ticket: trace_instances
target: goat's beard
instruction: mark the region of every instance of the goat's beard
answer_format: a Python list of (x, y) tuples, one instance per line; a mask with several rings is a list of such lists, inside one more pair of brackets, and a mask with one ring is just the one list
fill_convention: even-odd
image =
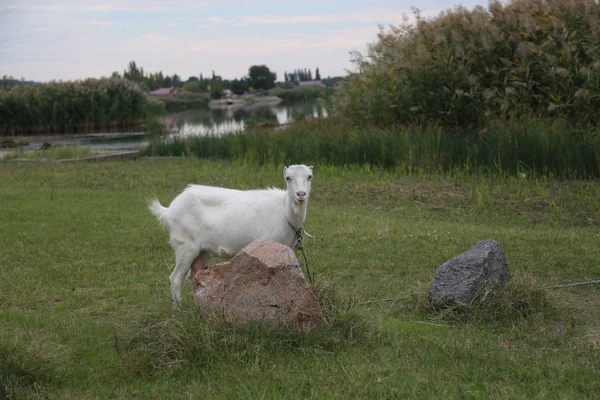
[(296, 215), (300, 216), (301, 212), (305, 210), (308, 202), (308, 199), (304, 200), (303, 202), (299, 202), (299, 201), (295, 199), (292, 206), (293, 210)]

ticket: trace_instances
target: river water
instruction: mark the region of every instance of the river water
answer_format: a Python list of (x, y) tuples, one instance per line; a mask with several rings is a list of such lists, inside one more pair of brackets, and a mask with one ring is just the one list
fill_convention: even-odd
[(310, 118), (326, 117), (327, 113), (324, 107), (316, 101), (309, 102), (281, 103), (274, 105), (261, 105), (241, 107), (231, 107), (220, 109), (212, 109), (190, 110), (178, 113), (164, 115), (162, 121), (173, 134), (178, 136), (215, 135), (219, 136), (227, 133), (243, 131), (251, 123), (262, 123), (269, 122), (281, 125), (294, 121)]
[[(170, 131), (169, 136), (215, 135), (220, 136), (228, 133), (244, 131), (249, 124), (269, 122), (281, 125), (308, 118), (326, 117), (327, 113), (324, 107), (316, 101), (306, 102), (281, 103), (273, 105), (258, 105), (243, 107), (229, 107), (221, 109), (202, 109), (166, 114), (161, 117), (161, 121)], [(46, 137), (38, 139), (31, 138), (28, 145), (23, 147), (24, 150), (39, 149), (45, 141), (54, 146), (76, 146), (86, 147), (96, 150), (124, 150), (145, 147), (149, 141), (149, 136), (144, 132), (116, 132), (106, 133), (100, 132), (98, 133), (86, 134), (64, 135), (59, 138)]]

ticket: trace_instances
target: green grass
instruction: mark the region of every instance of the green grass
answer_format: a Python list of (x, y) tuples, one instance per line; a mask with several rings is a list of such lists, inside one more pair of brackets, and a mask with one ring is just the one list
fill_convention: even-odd
[[(305, 243), (320, 300), (325, 306), (329, 324), (308, 333), (287, 329), (263, 331), (260, 326), (241, 328), (218, 322), (208, 323), (189, 306), (176, 313), (171, 308), (168, 279), (173, 263), (167, 235), (146, 209), (146, 201), (155, 196), (166, 204), (190, 182), (241, 188), (282, 186), (281, 166), (180, 159), (74, 164), (0, 164), (0, 396), (7, 398), (40, 398), (63, 399), (100, 398), (372, 398), (597, 398), (600, 391), (600, 288), (596, 285), (544, 290), (547, 285), (600, 278), (600, 185), (594, 181), (563, 181), (549, 178), (525, 179), (474, 174), (409, 174), (370, 167), (333, 167), (316, 165), (306, 229), (316, 236)], [(488, 237), (500, 241), (509, 260), (513, 279), (505, 291), (470, 310), (431, 311), (426, 304), (427, 286), (436, 268), (446, 260)], [(191, 295), (191, 284), (187, 281), (183, 292)], [(363, 304), (374, 299), (396, 300)]]
[(7, 160), (22, 158), (41, 159), (50, 159), (54, 160), (65, 159), (76, 159), (90, 156), (94, 154), (90, 148), (77, 146), (62, 146), (60, 147), (53, 147), (43, 150), (38, 150), (28, 151), (21, 148), (9, 152), (3, 157)]
[(50, 370), (47, 360), (39, 357), (36, 353), (37, 348), (25, 344), (20, 348), (14, 345), (8, 346), (3, 343), (0, 346), (0, 398), (5, 399), (26, 397), (33, 392), (48, 388), (53, 382), (54, 377)]

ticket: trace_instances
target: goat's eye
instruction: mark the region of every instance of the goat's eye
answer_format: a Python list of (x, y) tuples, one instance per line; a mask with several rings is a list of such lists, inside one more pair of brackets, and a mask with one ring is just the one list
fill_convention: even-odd
[(286, 181), (289, 182), (293, 181), (292, 180), (291, 177), (286, 177)]
[(309, 175), (307, 178), (308, 182), (309, 181), (312, 179), (312, 175)]

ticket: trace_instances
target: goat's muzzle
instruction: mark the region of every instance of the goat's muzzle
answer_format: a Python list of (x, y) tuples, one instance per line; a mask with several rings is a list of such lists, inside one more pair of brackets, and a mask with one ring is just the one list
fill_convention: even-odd
[(301, 203), (307, 200), (307, 193), (304, 191), (299, 191), (297, 192), (296, 193), (296, 200)]

